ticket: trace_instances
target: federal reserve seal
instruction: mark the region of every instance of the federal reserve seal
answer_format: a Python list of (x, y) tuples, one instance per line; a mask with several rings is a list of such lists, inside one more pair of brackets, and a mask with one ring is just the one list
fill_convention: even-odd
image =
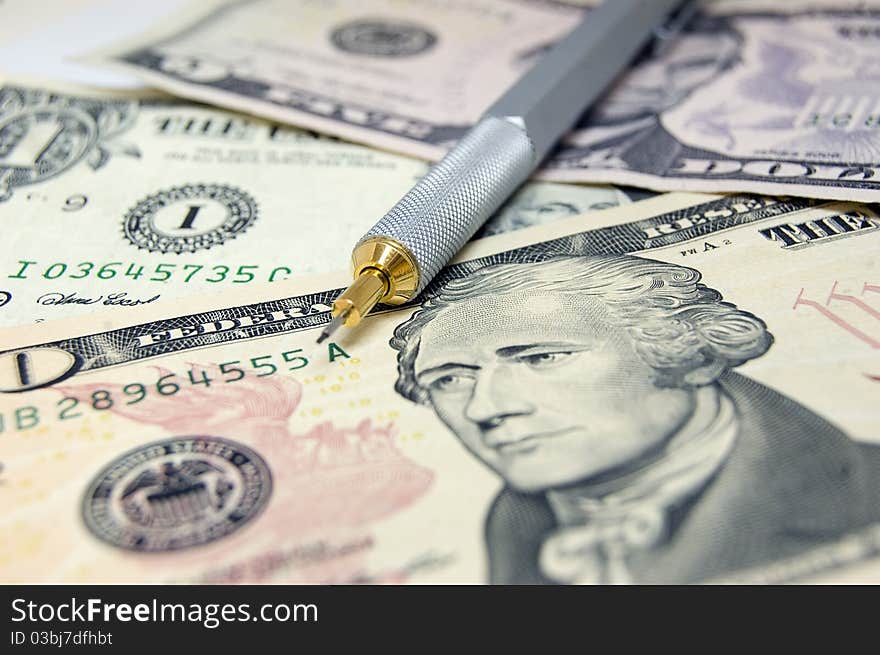
[(340, 50), (354, 54), (381, 57), (406, 57), (419, 54), (433, 47), (437, 40), (436, 35), (421, 26), (412, 23), (389, 19), (361, 19), (344, 24), (332, 31), (330, 37), (332, 43)]
[(83, 518), (88, 529), (100, 539), (117, 547), (138, 551), (161, 552), (193, 547), (217, 540), (244, 526), (263, 510), (271, 494), (271, 473), (262, 458), (249, 448), (229, 440), (208, 436), (184, 436), (147, 444), (122, 455), (98, 474), (86, 492), (83, 504)]
[(229, 186), (216, 184), (191, 184), (160, 191), (143, 199), (127, 212), (123, 222), (123, 234), (134, 245), (152, 252), (171, 253), (192, 253), (220, 245), (244, 232), (258, 217), (258, 206), (253, 197), (243, 191)]

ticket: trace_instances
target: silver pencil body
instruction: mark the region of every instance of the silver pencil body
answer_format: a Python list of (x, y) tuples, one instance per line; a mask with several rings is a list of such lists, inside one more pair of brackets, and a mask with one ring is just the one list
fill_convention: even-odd
[(481, 226), (528, 177), (564, 133), (601, 94), (658, 29), (672, 11), (694, 0), (606, 0), (548, 53), (486, 112), (474, 127), (357, 243), (352, 254), (354, 281), (333, 303), (333, 320), (318, 340), (327, 339), (340, 325), (355, 326), (378, 303), (400, 304), (417, 296)]
[(418, 269), (417, 295), (479, 228), (530, 175), (557, 141), (632, 59), (672, 10), (682, 4), (681, 0), (613, 0), (589, 12), (584, 21), (560, 42), (494, 104), (456, 146), (381, 219), (358, 242), (385, 238), (401, 244), (410, 252)]

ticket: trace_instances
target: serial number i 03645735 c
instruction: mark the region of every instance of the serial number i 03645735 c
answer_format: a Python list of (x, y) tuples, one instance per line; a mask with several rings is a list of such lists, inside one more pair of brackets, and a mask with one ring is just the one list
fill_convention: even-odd
[(193, 282), (224, 283), (274, 282), (286, 280), (295, 271), (291, 267), (281, 266), (270, 268), (257, 265), (242, 264), (237, 267), (222, 265), (159, 263), (152, 270), (135, 262), (124, 262), (120, 261), (100, 263), (86, 261), (74, 263), (60, 262), (45, 263), (29, 260), (18, 260), (16, 269), (5, 277), (12, 279), (26, 279), (40, 277), (48, 280), (65, 279), (84, 279), (88, 278), (106, 280), (127, 278), (149, 282)]

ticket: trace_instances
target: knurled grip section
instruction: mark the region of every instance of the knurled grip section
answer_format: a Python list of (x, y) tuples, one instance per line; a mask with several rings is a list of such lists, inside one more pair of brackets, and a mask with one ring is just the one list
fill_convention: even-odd
[(504, 119), (486, 116), (358, 242), (376, 237), (389, 237), (403, 244), (414, 256), (419, 270), (418, 295), (439, 271), (461, 248), (484, 222), (528, 177), (535, 165), (533, 146), (524, 129)]

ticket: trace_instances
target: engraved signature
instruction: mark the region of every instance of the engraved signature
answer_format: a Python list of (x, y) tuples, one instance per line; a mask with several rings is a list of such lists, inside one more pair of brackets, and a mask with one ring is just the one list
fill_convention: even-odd
[(76, 304), (85, 305), (90, 305), (98, 303), (107, 306), (134, 306), (152, 303), (160, 298), (160, 293), (146, 299), (134, 298), (129, 298), (127, 292), (119, 292), (108, 294), (106, 297), (102, 294), (96, 298), (82, 297), (78, 296), (75, 292), (67, 294), (59, 292), (51, 292), (42, 295), (36, 299), (37, 304), (46, 306)]

